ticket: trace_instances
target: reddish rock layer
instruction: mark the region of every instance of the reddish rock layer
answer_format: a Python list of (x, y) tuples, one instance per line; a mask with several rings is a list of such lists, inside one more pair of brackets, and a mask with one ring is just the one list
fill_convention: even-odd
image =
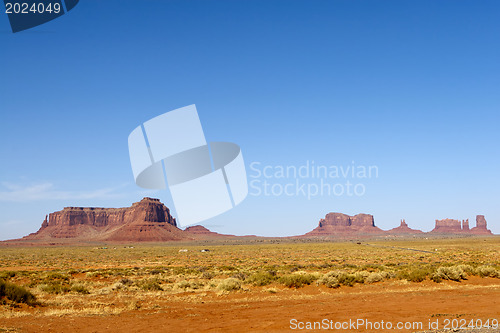
[(462, 226), (460, 221), (452, 219), (444, 219), (442, 220), (436, 220), (435, 223), (435, 228), (430, 232), (439, 233), (461, 233), (462, 231)]
[(306, 234), (302, 237), (338, 236), (344, 237), (350, 235), (367, 234), (381, 234), (384, 232), (375, 226), (373, 216), (366, 214), (359, 214), (354, 216), (338, 213), (328, 213), (325, 218), (320, 220), (317, 228)]
[(52, 213), (44, 220), (40, 229), (37, 233), (29, 235), (24, 239), (76, 238), (74, 239), (121, 241), (153, 241), (176, 240), (187, 238), (181, 230), (177, 228), (175, 219), (171, 216), (168, 208), (157, 199), (145, 198), (129, 207), (125, 208), (95, 208), (67, 207), (60, 211)]
[[(129, 207), (125, 208), (95, 208), (67, 207), (60, 211), (49, 214), (43, 222), (39, 231), (23, 238), (23, 240), (39, 240), (72, 239), (76, 241), (125, 241), (132, 242), (151, 241), (192, 240), (200, 239), (205, 240), (238, 236), (217, 234), (200, 225), (186, 228), (184, 231), (177, 228), (175, 219), (171, 216), (168, 208), (157, 199), (145, 198)], [(325, 218), (320, 220), (317, 228), (304, 235), (294, 237), (338, 237), (342, 238), (356, 236), (385, 235), (399, 235), (422, 234), (422, 231), (409, 228), (404, 219), (400, 226), (388, 231), (384, 231), (375, 226), (373, 215), (359, 214), (354, 216), (338, 213), (328, 213)], [(457, 234), (492, 235), (491, 231), (487, 229), (487, 224), (484, 215), (477, 215), (476, 220), (476, 227), (469, 229), (469, 221), (461, 221), (450, 219), (436, 220), (436, 227), (430, 232), (438, 234)], [(255, 236), (239, 236), (240, 237), (257, 237)]]
[(487, 223), (483, 215), (476, 215), (476, 227), (470, 228), (468, 219), (461, 222), (458, 220), (448, 219), (440, 220), (436, 220), (435, 228), (430, 233), (449, 234), (463, 234), (486, 235), (490, 235), (493, 233), (487, 229)]
[(485, 219), (484, 215), (477, 215), (476, 218), (476, 227), (470, 229), (470, 233), (480, 235), (490, 235), (493, 233), (488, 229), (487, 228), (487, 223)]
[(233, 235), (218, 234), (220, 233), (213, 232), (206, 228), (200, 225), (195, 225), (197, 226), (193, 226), (187, 227), (184, 231), (184, 232), (195, 238), (200, 239), (208, 239), (224, 237), (224, 238), (229, 237), (237, 237)]

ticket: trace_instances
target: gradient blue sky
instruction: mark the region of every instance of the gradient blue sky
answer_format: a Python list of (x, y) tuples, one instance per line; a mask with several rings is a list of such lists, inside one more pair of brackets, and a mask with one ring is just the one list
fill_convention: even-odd
[(403, 217), (411, 227), (431, 231), (437, 218), (475, 219), (475, 214), (484, 214), (492, 231), (500, 234), (500, 143), (500, 1), (203, 1), (173, 1), (85, 0), (63, 17), (25, 32), (11, 33), (6, 14), (0, 14), (1, 65), (0, 106), (2, 129), (0, 133), (0, 239), (19, 237), (38, 230), (45, 214), (70, 206), (125, 207), (147, 195), (160, 198), (169, 208), (173, 205), (168, 191), (145, 191), (135, 186), (128, 157), (127, 136), (136, 126), (153, 117), (179, 107), (196, 103), (207, 141), (228, 141), (240, 144), (247, 167), (253, 162), (272, 165), (301, 165), (311, 160), (317, 165), (377, 165), (379, 178), (364, 180), (366, 195), (357, 197), (248, 197), (239, 207), (202, 223), (216, 232), (284, 236), (308, 232), (327, 212), (373, 213), (377, 225), (385, 230), (397, 226)]

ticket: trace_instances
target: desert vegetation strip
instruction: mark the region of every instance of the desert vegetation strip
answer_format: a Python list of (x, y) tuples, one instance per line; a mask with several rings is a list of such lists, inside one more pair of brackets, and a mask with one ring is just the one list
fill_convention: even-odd
[(406, 250), (418, 252), (427, 253), (435, 253), (435, 252), (423, 250), (410, 248), (396, 247), (392, 246), (388, 246), (376, 245), (367, 243), (363, 243), (360, 245), (372, 246), (385, 248), (389, 248), (402, 250)]
[[(40, 304), (36, 301), (36, 297), (29, 291), (23, 287), (17, 285), (6, 281), (0, 280), (0, 299), (4, 298), (14, 303), (24, 303), (28, 305), (34, 306)], [(5, 304), (5, 300), (3, 300), (1, 304)]]
[[(396, 290), (403, 283), (418, 285), (423, 283), (438, 286), (444, 282), (453, 288), (462, 288), (459, 284), (471, 278), (488, 278), (498, 285), (500, 270), (498, 238), (489, 239), (457, 240), (410, 241), (388, 242), (371, 247), (363, 247), (353, 243), (299, 243), (216, 245), (203, 247), (195, 244), (156, 246), (135, 246), (113, 245), (90, 247), (4, 248), (0, 250), (0, 285), (2, 317), (22, 315), (19, 304), (32, 307), (31, 314), (47, 316), (72, 315), (109, 315), (141, 309), (145, 297), (176, 297), (186, 295), (223, 295), (227, 294), (255, 295), (255, 293), (278, 294), (286, 290), (301, 290), (305, 287), (334, 292), (366, 285), (384, 284)], [(427, 251), (416, 254), (412, 251), (396, 250), (394, 248), (412, 248)], [(429, 248), (439, 249), (433, 253)]]

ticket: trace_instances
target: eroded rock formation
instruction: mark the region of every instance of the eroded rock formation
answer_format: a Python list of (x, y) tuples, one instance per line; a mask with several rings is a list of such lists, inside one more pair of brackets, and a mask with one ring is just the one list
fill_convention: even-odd
[(224, 238), (229, 237), (234, 237), (236, 236), (220, 234), (215, 232), (211, 231), (205, 227), (200, 225), (194, 225), (196, 226), (192, 226), (185, 228), (184, 232), (198, 239), (210, 239), (224, 237)]
[(465, 220), (463, 220), (462, 223), (462, 230), (464, 231), (468, 231), (470, 230), (469, 225), (469, 219)]
[(418, 230), (410, 228), (409, 227), (405, 220), (401, 220), (400, 226), (392, 229), (386, 232), (389, 234), (399, 235), (404, 234), (410, 235), (413, 234), (420, 234), (424, 233), (420, 230)]
[(483, 215), (476, 215), (476, 227), (470, 228), (468, 219), (461, 222), (458, 220), (448, 219), (440, 220), (436, 220), (435, 228), (431, 231), (432, 233), (447, 234), (465, 234), (486, 235), (490, 235), (493, 233), (487, 229), (487, 223)]
[(320, 220), (317, 228), (306, 234), (303, 236), (345, 236), (357, 234), (383, 234), (382, 230), (375, 226), (373, 215), (365, 214), (360, 214), (352, 216), (340, 213), (328, 213), (325, 218)]
[(474, 234), (483, 235), (490, 235), (493, 233), (488, 229), (487, 228), (487, 223), (485, 218), (484, 215), (477, 215), (476, 218), (476, 227), (470, 229), (470, 233)]
[(460, 221), (459, 220), (449, 219), (444, 219), (442, 220), (435, 220), (435, 228), (430, 232), (439, 233), (461, 233), (462, 231), (462, 225)]
[[(200, 225), (188, 227), (184, 230), (177, 228), (176, 220), (171, 216), (168, 208), (157, 199), (145, 198), (129, 207), (123, 208), (97, 208), (67, 207), (60, 211), (49, 214), (44, 220), (39, 231), (23, 238), (23, 240), (46, 240), (63, 239), (79, 241), (125, 241), (130, 242), (153, 241), (159, 242), (177, 240), (198, 240), (225, 239), (236, 236), (215, 233)], [(401, 220), (400, 226), (387, 231), (382, 230), (375, 226), (374, 217), (368, 214), (360, 214), (353, 216), (340, 213), (328, 213), (324, 218), (320, 220), (317, 227), (304, 235), (295, 237), (324, 237), (341, 238), (371, 236), (412, 235), (423, 234), (420, 230), (411, 229), (405, 220)], [(453, 234), (492, 235), (491, 231), (487, 229), (487, 223), (484, 215), (477, 215), (475, 228), (470, 228), (468, 219), (461, 221), (452, 219), (436, 220), (435, 228), (430, 232), (436, 234)], [(238, 238), (248, 237), (253, 238), (258, 236), (238, 236)]]
[(49, 214), (43, 222), (39, 231), (24, 238), (31, 239), (68, 238), (91, 240), (134, 241), (158, 241), (182, 239), (186, 238), (182, 230), (177, 228), (175, 219), (171, 216), (168, 208), (157, 199), (145, 198), (138, 202), (134, 203), (131, 207), (121, 208), (67, 207), (60, 211)]

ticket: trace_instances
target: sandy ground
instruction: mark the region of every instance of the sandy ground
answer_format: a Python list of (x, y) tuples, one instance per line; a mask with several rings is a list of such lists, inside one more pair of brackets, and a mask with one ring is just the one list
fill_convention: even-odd
[[(454, 321), (460, 325), (475, 320), (500, 319), (500, 283), (498, 279), (473, 277), (467, 281), (436, 284), (429, 281), (421, 283), (386, 282), (377, 284), (329, 289), (324, 287), (308, 286), (300, 289), (276, 288), (274, 293), (261, 289), (236, 292), (220, 295), (212, 293), (182, 293), (172, 296), (146, 300), (155, 303), (157, 308), (153, 310), (131, 310), (115, 315), (78, 316), (74, 315), (43, 315), (38, 309), (30, 316), (0, 319), (0, 332), (273, 332), (298, 331), (303, 324), (305, 329), (309, 323), (321, 322), (324, 330), (332, 327), (332, 331), (347, 332), (409, 332), (428, 331), (432, 329), (444, 329), (446, 322), (451, 329)], [(371, 328), (366, 324), (344, 330), (335, 328), (335, 324), (345, 324), (359, 319), (373, 323)], [(399, 322), (406, 323), (419, 322), (423, 325), (404, 329), (388, 329), (388, 321), (394, 326)], [(490, 329), (485, 332), (500, 332), (500, 329)], [(438, 323), (439, 326), (429, 327), (429, 323)], [(379, 329), (375, 329), (378, 322)]]

